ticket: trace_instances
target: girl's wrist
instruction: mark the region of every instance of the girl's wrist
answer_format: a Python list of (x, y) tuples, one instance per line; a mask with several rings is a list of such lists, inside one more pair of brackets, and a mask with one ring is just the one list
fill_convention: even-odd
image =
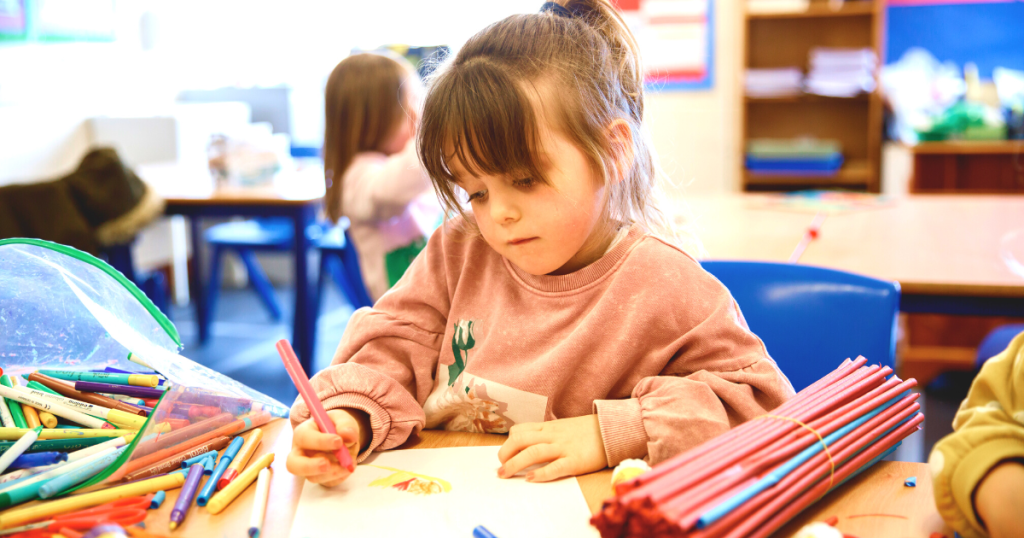
[(1007, 460), (995, 465), (979, 483), (975, 491), (974, 503), (977, 516), (993, 538), (1005, 536), (1004, 532), (1020, 525), (1022, 517), (1017, 513), (1024, 504), (1024, 464), (1019, 460)]

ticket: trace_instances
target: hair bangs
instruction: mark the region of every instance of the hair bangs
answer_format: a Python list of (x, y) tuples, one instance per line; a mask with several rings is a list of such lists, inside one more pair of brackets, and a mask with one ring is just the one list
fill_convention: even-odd
[(545, 182), (542, 171), (535, 159), (539, 152), (537, 115), (524, 89), (503, 67), (487, 61), (478, 60), (451, 66), (434, 80), (425, 105), (420, 130), (420, 157), (437, 190), (448, 209), (462, 212), (453, 186), (461, 180), (458, 174), (531, 177)]

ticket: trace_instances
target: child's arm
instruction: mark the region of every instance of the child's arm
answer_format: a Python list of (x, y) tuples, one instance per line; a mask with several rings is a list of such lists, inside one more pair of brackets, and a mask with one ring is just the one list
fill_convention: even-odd
[(423, 194), (432, 190), (432, 183), (420, 164), (416, 152), (415, 143), (412, 139), (403, 150), (382, 160), (362, 163), (345, 175), (345, 184), (343, 189), (345, 213), (351, 218), (358, 221), (367, 220), (377, 221), (389, 219), (402, 214), (406, 207), (415, 199)]
[[(936, 444), (929, 459), (937, 508), (949, 525), (965, 536), (1019, 536), (1024, 526), (1024, 486), (1022, 466), (1019, 462), (1024, 461), (1024, 333), (1015, 337), (1006, 350), (986, 362), (974, 382), (953, 423), (954, 432)], [(1019, 534), (1003, 534), (1007, 522)]]
[[(311, 382), (326, 410), (353, 409), (366, 413), (371, 434), (369, 442), (358, 458), (363, 459), (371, 450), (394, 448), (423, 427), (425, 420), (422, 405), (432, 388), (450, 304), (445, 260), (453, 255), (445, 252), (444, 227), (431, 238), (426, 248), (416, 259), (400, 282), (380, 299), (373, 309), (360, 309), (352, 315), (331, 365), (312, 378)], [(292, 408), (291, 420), (296, 428), (310, 417), (308, 410), (299, 397)]]

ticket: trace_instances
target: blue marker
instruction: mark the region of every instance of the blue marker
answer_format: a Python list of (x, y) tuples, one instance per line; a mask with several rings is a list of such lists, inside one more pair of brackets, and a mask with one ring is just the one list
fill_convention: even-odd
[(10, 470), (22, 469), (47, 465), (63, 462), (68, 460), (68, 454), (64, 452), (51, 451), (39, 452), (19, 455), (7, 469)]
[(204, 485), (196, 501), (199, 506), (205, 506), (216, 491), (216, 487), (217, 483), (231, 462), (243, 445), (244, 440), (241, 436), (237, 436), (232, 441), (220, 458), (213, 473)]
[(483, 526), (476, 526), (473, 531), (473, 538), (497, 538), (496, 536)]
[(190, 467), (195, 463), (199, 463), (203, 460), (207, 458), (212, 452), (216, 457), (217, 452), (213, 450), (208, 451), (191, 458), (187, 459), (182, 462), (181, 467), (186, 469)]
[(165, 491), (157, 491), (151, 501), (150, 505), (150, 509), (156, 509), (160, 507), (164, 501), (166, 497)]

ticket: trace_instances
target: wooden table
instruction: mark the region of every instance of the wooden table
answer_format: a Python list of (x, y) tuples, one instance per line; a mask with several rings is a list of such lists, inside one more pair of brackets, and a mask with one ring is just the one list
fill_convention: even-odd
[(164, 198), (166, 203), (165, 214), (190, 216), (190, 231), (195, 277), (190, 280), (190, 292), (195, 309), (200, 342), (206, 342), (209, 313), (204, 292), (203, 245), (202, 218), (232, 216), (259, 217), (284, 217), (291, 220), (295, 230), (292, 250), (295, 274), (295, 299), (292, 342), (305, 370), (311, 371), (316, 333), (316, 314), (313, 310), (316, 278), (311, 277), (307, 256), (311, 245), (306, 233), (307, 228), (315, 223), (324, 193), (323, 172), (317, 166), (278, 174), (271, 185), (253, 188), (221, 187), (215, 185), (208, 170), (185, 167), (172, 163), (138, 166), (138, 174)]
[[(928, 537), (932, 532), (941, 532), (951, 538), (953, 533), (937, 514), (932, 496), (930, 475), (927, 464), (899, 462), (882, 462), (833, 492), (793, 520), (774, 536), (789, 536), (805, 524), (835, 515), (840, 519), (838, 528), (844, 532), (864, 538), (872, 536)], [(277, 420), (265, 427), (265, 438), (254, 459), (267, 451), (275, 452), (274, 471), (263, 534), (267, 538), (288, 537), (302, 491), (303, 480), (287, 473), (285, 463), (291, 442), (291, 428), (288, 420)], [(212, 537), (236, 538), (244, 535), (248, 525), (255, 487), (250, 487), (220, 515), (212, 516), (203, 508), (193, 507), (184, 523), (173, 535), (179, 537)], [(504, 442), (506, 436), (434, 431), (423, 431), (420, 436), (407, 442), (402, 448), (435, 448), (455, 446), (497, 446)], [(576, 478), (592, 513), (600, 508), (602, 501), (610, 495), (610, 470), (604, 470)], [(150, 512), (146, 522), (150, 532), (166, 534), (167, 523), (179, 490), (169, 492), (162, 508)], [(903, 487), (903, 479), (915, 475), (919, 485), (915, 488)], [(902, 516), (906, 518), (878, 516), (850, 518), (849, 516), (880, 513)]]
[[(897, 199), (888, 206), (829, 215), (821, 226), (818, 238), (810, 243), (799, 263), (828, 267), (899, 282), (902, 288), (901, 310), (907, 312), (1024, 317), (1024, 276), (1014, 274), (1000, 256), (1000, 240), (1015, 229), (1024, 235), (1024, 196), (952, 195), (913, 195)], [(733, 259), (785, 262), (803, 236), (815, 214), (766, 207), (764, 194), (739, 194), (716, 196), (696, 196), (687, 198), (710, 259)]]

